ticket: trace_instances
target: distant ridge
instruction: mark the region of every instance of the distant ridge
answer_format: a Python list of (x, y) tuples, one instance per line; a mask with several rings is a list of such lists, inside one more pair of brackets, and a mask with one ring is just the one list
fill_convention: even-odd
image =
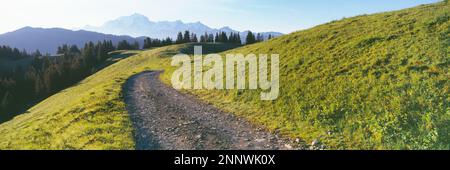
[(82, 48), (86, 42), (93, 41), (93, 42), (106, 40), (110, 40), (116, 43), (122, 40), (126, 40), (130, 42), (138, 41), (141, 45), (144, 38), (142, 37), (135, 38), (128, 36), (119, 36), (88, 31), (81, 30), (79, 31), (75, 31), (59, 28), (41, 28), (25, 27), (15, 31), (6, 33), (0, 35), (0, 45), (5, 45), (13, 47), (20, 49), (24, 49), (29, 52), (38, 50), (42, 53), (46, 53), (55, 54), (58, 46), (65, 44), (76, 45)]
[[(245, 38), (249, 31), (244, 31), (240, 32), (233, 29), (227, 26), (217, 29), (209, 27), (200, 22), (190, 23), (185, 23), (179, 20), (171, 22), (172, 21), (164, 21), (154, 22), (149, 20), (146, 16), (137, 13), (132, 15), (120, 17), (114, 20), (109, 21), (99, 27), (90, 26), (86, 26), (80, 29), (72, 30), (60, 28), (48, 28), (26, 27), (10, 32), (4, 34), (0, 34), (0, 45), (5, 45), (30, 52), (38, 50), (43, 53), (55, 54), (58, 46), (65, 44), (76, 45), (80, 47), (84, 46), (85, 43), (91, 41), (97, 41), (110, 40), (114, 43), (124, 40), (131, 42), (137, 41), (142, 45), (145, 37), (158, 38), (160, 39), (169, 37), (176, 39), (178, 32), (187, 30), (200, 36), (206, 33), (211, 34), (215, 34), (219, 32), (225, 32), (228, 34), (232, 32), (236, 33), (239, 32), (243, 43), (245, 43)], [(276, 32), (261, 32), (262, 36), (266, 39), (271, 35), (275, 37), (283, 35), (282, 33)]]

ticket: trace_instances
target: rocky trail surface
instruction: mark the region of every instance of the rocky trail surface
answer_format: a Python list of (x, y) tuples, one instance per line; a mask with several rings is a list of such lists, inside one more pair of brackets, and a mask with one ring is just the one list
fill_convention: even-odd
[(178, 92), (174, 89), (163, 84), (159, 79), (160, 72), (145, 72), (136, 75), (129, 79), (124, 87), (125, 93), (125, 101), (129, 110), (135, 131), (134, 135), (136, 143), (136, 149), (141, 150), (238, 150), (242, 149), (255, 150), (275, 150), (280, 149), (284, 150), (297, 149), (298, 142), (279, 138), (278, 135), (273, 134), (266, 131), (262, 128), (256, 127), (248, 122), (233, 115), (222, 111), (199, 101), (192, 96)]

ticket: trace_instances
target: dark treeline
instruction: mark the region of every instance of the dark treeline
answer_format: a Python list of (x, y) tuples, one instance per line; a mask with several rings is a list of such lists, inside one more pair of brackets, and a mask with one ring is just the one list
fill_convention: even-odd
[(198, 42), (198, 39), (196, 34), (192, 33), (192, 35), (189, 31), (185, 31), (184, 34), (181, 32), (178, 33), (177, 38), (175, 42), (177, 44), (187, 43), (194, 42)]
[[(253, 44), (259, 42), (263, 42), (265, 39), (263, 35), (259, 33), (255, 35), (253, 32), (249, 31), (246, 38), (246, 44)], [(274, 36), (270, 35), (268, 36), (268, 40), (272, 39), (273, 37)]]
[(31, 57), (32, 63), (23, 68), (19, 66), (10, 71), (0, 73), (0, 122), (6, 121), (26, 109), (28, 105), (32, 104), (32, 101), (38, 101), (46, 98), (53, 94), (78, 82), (95, 72), (97, 67), (103, 62), (109, 58), (108, 52), (116, 50), (116, 48), (110, 40), (96, 43), (89, 42), (81, 49), (74, 45), (65, 45), (58, 47), (58, 56), (42, 56), (38, 52), (31, 54), (24, 52), (18, 52), (18, 50), (7, 47), (1, 47), (0, 53), (0, 57), (19, 58)]
[(127, 41), (125, 40), (123, 40), (119, 42), (118, 41), (117, 50), (139, 50), (140, 48), (139, 42), (136, 41), (132, 44), (131, 44)]
[[(243, 44), (239, 33), (232, 33), (228, 34), (225, 32), (219, 32), (215, 34), (210, 34), (206, 33), (198, 37), (195, 33), (191, 33), (189, 30), (184, 32), (179, 32), (175, 41), (170, 38), (163, 39), (159, 39), (147, 38), (144, 40), (143, 49), (146, 49), (166, 46), (174, 44), (193, 43), (201, 42), (202, 43), (224, 43)], [(251, 44), (264, 41), (263, 35), (259, 33), (255, 35), (253, 32), (249, 32), (246, 38), (246, 44)], [(269, 35), (268, 40), (274, 37)]]
[(7, 60), (17, 60), (33, 56), (41, 56), (41, 53), (37, 50), (35, 53), (29, 54), (25, 51), (24, 50), (20, 51), (20, 50), (16, 48), (12, 48), (7, 46), (0, 46), (0, 59)]
[(180, 32), (181, 33), (178, 33), (177, 39), (174, 43), (181, 44), (179, 43), (197, 42), (201, 42), (206, 43), (210, 42), (211, 43), (215, 42), (216, 43), (229, 43), (242, 44), (239, 33), (235, 33), (231, 32), (228, 36), (226, 32), (221, 32), (214, 34), (216, 35), (206, 33), (198, 38), (196, 34), (192, 33), (192, 35), (189, 31), (185, 31), (184, 34)]
[(144, 41), (143, 49), (147, 49), (157, 47), (161, 47), (171, 45), (173, 44), (173, 40), (169, 37), (165, 39), (159, 40), (161, 39), (155, 39), (149, 38), (147, 37)]

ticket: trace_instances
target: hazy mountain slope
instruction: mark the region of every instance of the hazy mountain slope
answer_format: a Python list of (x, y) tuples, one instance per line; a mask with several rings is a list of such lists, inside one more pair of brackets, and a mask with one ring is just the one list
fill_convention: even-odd
[[(159, 39), (169, 37), (175, 39), (178, 32), (188, 30), (198, 35), (202, 35), (206, 32), (214, 34), (221, 31), (228, 33), (233, 32), (239, 32), (229, 27), (225, 27), (217, 29), (209, 27), (200, 22), (190, 23), (185, 23), (179, 20), (171, 22), (172, 21), (166, 21), (154, 22), (149, 20), (146, 16), (139, 14), (132, 14), (134, 15), (120, 17), (114, 20), (109, 21), (105, 23), (99, 27), (91, 26), (87, 26), (80, 29), (110, 34), (119, 35), (128, 35), (136, 37), (142, 36), (146, 36)], [(276, 32), (263, 32), (263, 34), (266, 39), (270, 34), (275, 37), (282, 35), (282, 33)], [(244, 42), (249, 31), (243, 31), (240, 36)]]
[(13, 47), (20, 49), (24, 49), (30, 52), (33, 52), (38, 49), (43, 53), (55, 54), (58, 46), (65, 44), (74, 44), (82, 48), (86, 42), (92, 41), (94, 42), (106, 40), (111, 40), (116, 43), (122, 40), (126, 40), (130, 42), (139, 41), (142, 45), (143, 41), (143, 38), (134, 38), (127, 36), (118, 36), (99, 33), (86, 31), (74, 31), (58, 28), (52, 28), (48, 29), (40, 28), (24, 27), (24, 28), (11, 32), (0, 35), (0, 45), (5, 45)]

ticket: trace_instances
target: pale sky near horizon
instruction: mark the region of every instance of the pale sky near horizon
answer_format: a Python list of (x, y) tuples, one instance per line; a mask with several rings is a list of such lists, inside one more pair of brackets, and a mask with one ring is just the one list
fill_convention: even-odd
[(130, 0), (126, 2), (122, 0), (0, 0), (0, 34), (18, 29), (25, 26), (50, 28), (51, 27), (58, 27), (70, 29), (91, 25), (98, 26), (109, 20), (137, 13), (145, 15), (152, 21), (170, 21), (181, 20), (185, 22), (195, 22), (199, 21), (213, 28), (228, 26), (239, 31), (252, 30), (260, 32), (273, 31), (288, 33), (345, 17), (400, 9), (441, 1), (439, 0), (313, 0), (200, 0)]

